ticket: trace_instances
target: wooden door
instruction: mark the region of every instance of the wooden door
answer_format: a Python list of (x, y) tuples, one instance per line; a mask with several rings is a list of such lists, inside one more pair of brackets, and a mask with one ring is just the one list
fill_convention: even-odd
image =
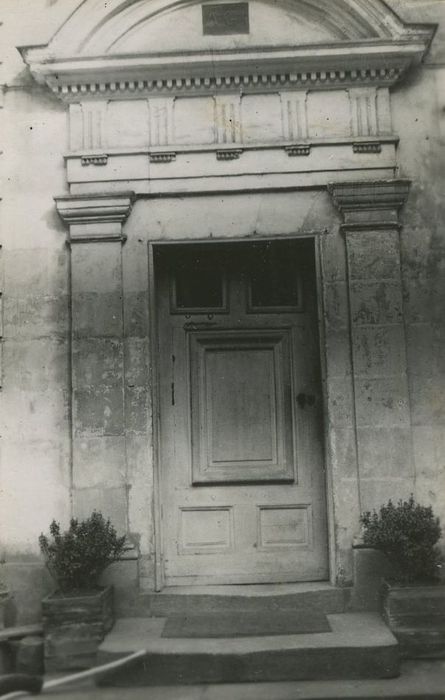
[(328, 577), (325, 489), (322, 442), (320, 386), (313, 251), (311, 241), (282, 241), (257, 244), (218, 244), (159, 246), (155, 255), (157, 291), (160, 385), (160, 446), (161, 514), (165, 583), (175, 585), (323, 580)]

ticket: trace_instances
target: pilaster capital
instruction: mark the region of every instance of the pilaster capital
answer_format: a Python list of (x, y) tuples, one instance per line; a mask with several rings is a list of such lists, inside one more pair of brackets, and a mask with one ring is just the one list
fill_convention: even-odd
[(128, 216), (131, 210), (134, 194), (133, 192), (100, 195), (72, 195), (57, 197), (55, 199), (57, 210), (63, 221), (69, 225), (69, 243), (83, 242), (112, 241), (121, 241), (125, 240), (122, 230), (122, 224)]
[(343, 215), (344, 222), (341, 226), (343, 230), (371, 230), (399, 227), (399, 212), (407, 199), (410, 187), (410, 181), (405, 179), (333, 183), (327, 186), (335, 205)]

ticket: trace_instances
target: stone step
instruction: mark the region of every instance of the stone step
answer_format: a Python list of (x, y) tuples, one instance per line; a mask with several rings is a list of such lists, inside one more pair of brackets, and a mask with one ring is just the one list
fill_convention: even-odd
[(214, 683), (259, 682), (303, 680), (354, 679), (365, 678), (390, 678), (399, 675), (399, 651), (397, 641), (376, 613), (344, 613), (328, 615), (331, 632), (265, 637), (212, 638), (201, 639), (163, 638), (162, 633), (166, 618), (121, 618), (99, 648), (97, 664), (106, 663), (142, 649), (146, 651), (145, 656), (128, 666), (98, 678), (98, 685), (120, 687)]
[(324, 583), (266, 585), (260, 586), (254, 585), (194, 587), (177, 587), (165, 588), (162, 592), (142, 595), (128, 616), (147, 616), (163, 617), (175, 614), (189, 614), (231, 612), (246, 612), (281, 611), (299, 608), (312, 608), (328, 614), (345, 612), (349, 599), (350, 591), (346, 588), (337, 587)]

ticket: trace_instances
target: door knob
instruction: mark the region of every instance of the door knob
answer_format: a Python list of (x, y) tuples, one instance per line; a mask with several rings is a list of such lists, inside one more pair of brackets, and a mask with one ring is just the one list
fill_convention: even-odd
[(296, 398), (298, 404), (301, 409), (303, 409), (307, 406), (311, 407), (315, 404), (316, 398), (315, 396), (311, 394), (299, 393)]

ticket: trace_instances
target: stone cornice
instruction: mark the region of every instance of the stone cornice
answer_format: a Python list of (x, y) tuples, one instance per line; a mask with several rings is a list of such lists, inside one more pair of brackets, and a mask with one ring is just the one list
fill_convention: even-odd
[(123, 241), (122, 224), (130, 213), (133, 199), (133, 192), (105, 195), (76, 195), (56, 197), (55, 201), (57, 210), (63, 221), (69, 225), (69, 243), (100, 241)]
[(391, 228), (399, 225), (398, 219), (400, 210), (406, 201), (409, 193), (410, 181), (405, 179), (336, 183), (331, 183), (328, 188), (335, 205), (343, 215), (344, 221), (341, 228), (346, 231), (350, 230), (355, 231), (362, 230)]
[(316, 87), (320, 89), (344, 86), (381, 85), (390, 86), (397, 82), (411, 66), (421, 62), (431, 37), (427, 31), (414, 34), (402, 39), (347, 42), (322, 46), (284, 47), (231, 51), (219, 51), (208, 53), (177, 54), (63, 58), (59, 60), (43, 48), (23, 47), (21, 52), (37, 82), (45, 83), (61, 98), (67, 101), (120, 94), (130, 97), (145, 94), (212, 93), (228, 90), (252, 91), (285, 88)]

